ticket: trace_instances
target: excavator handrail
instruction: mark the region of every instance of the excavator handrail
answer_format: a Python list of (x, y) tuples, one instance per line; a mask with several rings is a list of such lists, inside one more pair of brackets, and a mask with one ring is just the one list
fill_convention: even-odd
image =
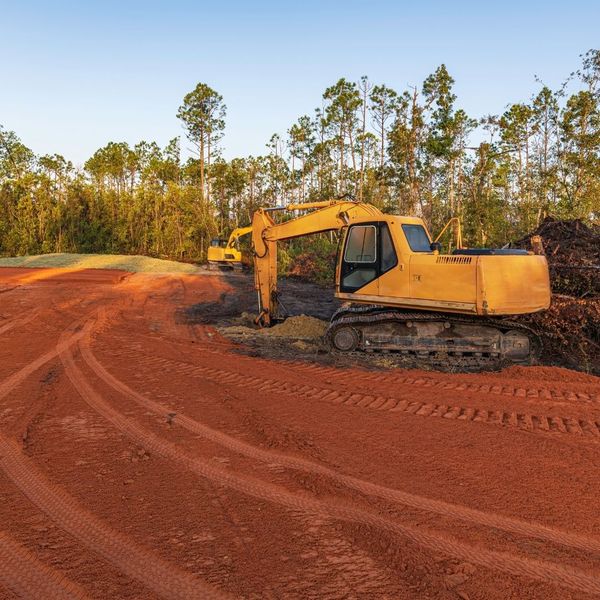
[(433, 243), (437, 243), (448, 228), (451, 224), (455, 223), (457, 226), (456, 233), (456, 237), (457, 249), (463, 249), (462, 240), (462, 233), (461, 222), (459, 217), (451, 217), (448, 221), (435, 239)]

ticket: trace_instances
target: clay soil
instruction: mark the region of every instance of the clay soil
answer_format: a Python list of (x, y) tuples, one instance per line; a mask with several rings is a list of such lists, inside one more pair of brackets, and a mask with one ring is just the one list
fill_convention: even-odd
[[(557, 367), (511, 368), (498, 373), (456, 374), (321, 363), (288, 355), (276, 358), (249, 351), (218, 333), (217, 322), (239, 318), (241, 280), (220, 275), (129, 274), (119, 271), (6, 268), (0, 276), (0, 598), (190, 599), (197, 598), (582, 599), (600, 597), (600, 542), (599, 521), (600, 379)], [(311, 290), (292, 294), (295, 313)]]

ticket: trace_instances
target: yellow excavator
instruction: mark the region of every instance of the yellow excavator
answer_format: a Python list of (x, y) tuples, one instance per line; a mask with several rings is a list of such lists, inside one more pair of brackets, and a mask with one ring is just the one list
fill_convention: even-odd
[[(370, 204), (344, 200), (334, 200), (260, 209), (253, 215), (252, 230), (255, 286), (258, 293), (259, 313), (255, 323), (267, 327), (281, 319), (277, 286), (277, 242), (320, 232), (341, 231), (335, 278), (335, 296), (347, 302), (333, 316), (325, 337), (333, 349), (344, 352), (365, 351), (399, 352), (433, 360), (441, 359), (472, 367), (482, 367), (491, 363), (530, 363), (540, 351), (540, 340), (530, 326), (513, 317), (547, 309), (550, 304), (549, 272), (545, 256), (517, 249), (468, 249), (462, 247), (459, 223), (453, 219), (452, 223), (457, 235), (457, 248), (450, 254), (441, 254), (440, 236), (433, 241), (423, 220), (416, 217), (385, 214)], [(298, 216), (277, 223), (273, 217), (277, 211), (303, 212)]]
[(242, 254), (238, 242), (240, 238), (248, 234), (252, 231), (252, 226), (237, 228), (233, 230), (228, 240), (218, 238), (212, 239), (208, 250), (207, 257), (209, 268), (218, 268), (222, 267), (239, 270), (243, 268)]

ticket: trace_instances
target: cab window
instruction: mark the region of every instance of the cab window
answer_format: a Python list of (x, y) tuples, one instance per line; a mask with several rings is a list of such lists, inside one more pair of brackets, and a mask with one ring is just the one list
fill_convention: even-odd
[(350, 229), (346, 246), (344, 261), (351, 263), (374, 263), (376, 260), (376, 226), (368, 225), (370, 226), (355, 226)]
[(431, 252), (431, 242), (423, 226), (414, 224), (403, 224), (402, 228), (412, 252)]
[(381, 274), (382, 274), (388, 271), (397, 265), (397, 257), (396, 253), (387, 224), (383, 224), (380, 228), (381, 248)]

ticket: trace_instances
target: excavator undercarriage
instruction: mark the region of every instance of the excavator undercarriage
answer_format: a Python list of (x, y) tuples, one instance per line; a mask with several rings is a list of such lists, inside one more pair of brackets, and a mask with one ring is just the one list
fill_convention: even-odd
[(434, 363), (443, 362), (446, 366), (449, 362), (466, 367), (484, 367), (505, 363), (532, 364), (541, 352), (541, 341), (535, 332), (526, 325), (512, 319), (472, 317), (453, 314), (418, 311), (401, 311), (379, 306), (368, 306), (360, 305), (340, 308), (334, 315), (326, 334), (326, 340), (333, 350), (341, 352), (396, 352)]

